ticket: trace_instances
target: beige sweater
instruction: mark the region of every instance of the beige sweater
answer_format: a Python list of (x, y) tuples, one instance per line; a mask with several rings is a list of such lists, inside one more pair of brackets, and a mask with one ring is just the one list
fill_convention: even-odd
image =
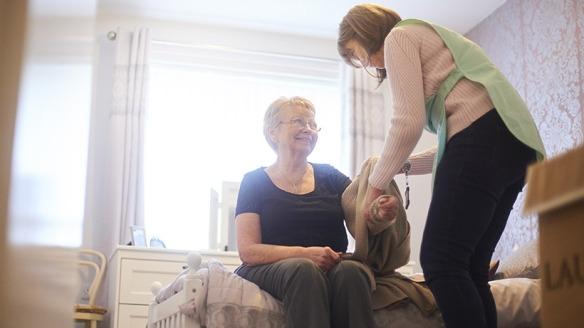
[[(394, 28), (385, 39), (384, 48), (386, 70), (393, 100), (393, 115), (391, 119), (391, 127), (388, 133), (379, 162), (369, 179), (369, 183), (377, 188), (387, 185), (400, 170), (421, 137), (426, 122), (425, 99), (436, 92), (438, 88), (455, 66), (452, 55), (436, 32), (431, 27), (420, 25), (406, 25), (406, 26)], [(493, 105), (485, 89), (479, 84), (463, 78), (445, 99), (448, 140), (491, 109)], [(412, 166), (410, 174), (426, 174), (431, 172), (435, 152), (435, 148), (408, 158)]]
[(369, 276), (372, 286), (372, 301), (374, 309), (380, 309), (397, 304), (409, 298), (415, 304), (426, 314), (434, 312), (437, 308), (435, 301), (429, 289), (425, 286), (411, 280), (395, 271), (398, 267), (408, 264), (410, 255), (410, 228), (402, 202), (401, 194), (393, 180), (383, 188), (384, 193), (397, 197), (400, 201), (400, 207), (395, 220), (387, 221), (376, 217), (372, 222), (368, 222), (360, 216), (364, 198), (369, 187), (368, 178), (378, 158), (370, 158), (363, 164), (359, 174), (346, 189), (342, 196), (342, 204), (346, 219), (347, 227), (349, 231), (355, 239), (355, 250), (352, 256), (345, 257), (345, 259), (359, 261)]

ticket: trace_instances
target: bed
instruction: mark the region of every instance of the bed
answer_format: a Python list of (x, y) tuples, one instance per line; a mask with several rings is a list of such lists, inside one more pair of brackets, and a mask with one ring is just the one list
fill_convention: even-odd
[[(252, 283), (225, 269), (221, 262), (212, 259), (202, 265), (200, 254), (190, 253), (187, 258), (188, 268), (176, 277), (174, 282), (164, 287), (157, 283), (153, 284), (152, 291), (155, 299), (149, 308), (148, 328), (250, 327), (286, 327), (281, 303)], [(499, 327), (539, 327), (539, 313), (541, 308), (539, 279), (525, 278), (506, 278), (489, 282), (497, 305)], [(390, 308), (375, 311), (374, 318), (377, 327), (444, 327), (442, 320), (438, 312), (430, 316), (424, 316), (415, 305), (406, 301)]]

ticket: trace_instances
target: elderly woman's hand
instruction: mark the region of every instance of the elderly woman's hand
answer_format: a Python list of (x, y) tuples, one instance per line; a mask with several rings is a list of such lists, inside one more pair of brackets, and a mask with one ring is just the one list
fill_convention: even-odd
[(336, 252), (329, 247), (318, 247), (310, 247), (306, 248), (306, 253), (308, 258), (313, 261), (316, 265), (324, 271), (328, 271), (337, 264), (340, 260), (340, 254)]
[(389, 195), (383, 195), (376, 198), (370, 208), (370, 216), (368, 219), (369, 222), (380, 221), (394, 221), (397, 217), (399, 206), (399, 201), (396, 197)]

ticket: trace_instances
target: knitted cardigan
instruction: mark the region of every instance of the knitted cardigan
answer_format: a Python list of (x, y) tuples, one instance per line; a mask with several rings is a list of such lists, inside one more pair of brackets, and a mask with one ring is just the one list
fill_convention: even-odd
[(415, 282), (394, 270), (408, 263), (410, 255), (410, 228), (399, 189), (393, 179), (384, 189), (384, 193), (399, 198), (399, 209), (396, 218), (389, 220), (374, 217), (371, 223), (360, 216), (361, 210), (366, 193), (369, 186), (368, 179), (378, 159), (376, 156), (365, 161), (358, 175), (347, 188), (342, 195), (342, 204), (346, 219), (348, 230), (355, 239), (355, 249), (354, 253), (343, 258), (345, 260), (352, 260), (360, 262), (370, 278), (372, 293), (372, 302), (374, 310), (394, 305), (409, 299), (425, 314), (430, 314), (437, 309), (436, 303), (430, 290), (423, 284)]

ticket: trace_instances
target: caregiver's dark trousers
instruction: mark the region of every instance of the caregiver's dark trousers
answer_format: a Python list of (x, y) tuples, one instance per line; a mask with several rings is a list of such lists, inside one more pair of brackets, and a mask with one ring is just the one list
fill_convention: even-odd
[(535, 152), (516, 139), (507, 129), (494, 108), (462, 131), (453, 136), (448, 142), (436, 172), (432, 199), (423, 236), (420, 258), (422, 267), (429, 286), (434, 295), (447, 327), (477, 328), (498, 326), (495, 303), (488, 284), (488, 272), (490, 260), (496, 245), (505, 227), (509, 214), (518, 195), (524, 185), (525, 174), (528, 164), (535, 160)]

